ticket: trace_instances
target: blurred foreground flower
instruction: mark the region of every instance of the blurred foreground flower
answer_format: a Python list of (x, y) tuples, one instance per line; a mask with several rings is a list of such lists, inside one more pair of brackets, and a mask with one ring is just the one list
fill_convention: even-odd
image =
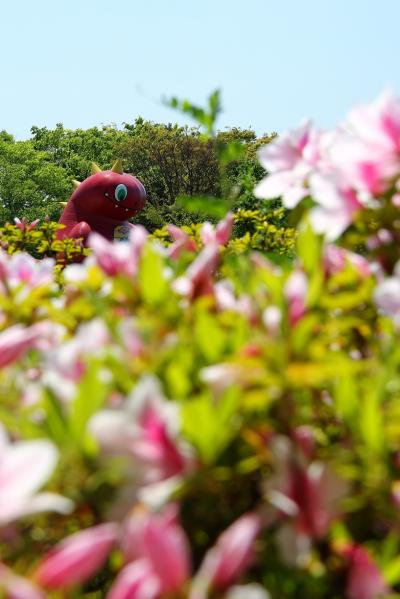
[(99, 570), (107, 558), (117, 540), (118, 528), (113, 524), (103, 524), (77, 532), (63, 541), (44, 557), (34, 574), (34, 579), (39, 585), (49, 589), (55, 589), (66, 588), (83, 583)]
[(56, 466), (57, 458), (57, 451), (54, 445), (48, 440), (21, 441), (10, 443), (5, 430), (0, 426), (0, 526), (24, 516), (44, 511), (56, 511), (62, 513), (69, 513), (72, 508), (72, 502), (64, 497), (53, 493), (36, 493), (48, 479)]

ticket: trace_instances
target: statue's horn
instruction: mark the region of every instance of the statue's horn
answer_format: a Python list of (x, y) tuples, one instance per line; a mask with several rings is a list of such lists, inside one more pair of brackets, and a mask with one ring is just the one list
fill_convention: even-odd
[(102, 172), (102, 171), (98, 165), (95, 163), (93, 161), (91, 165), (92, 175)]
[(76, 180), (73, 180), (72, 182), (74, 187), (77, 189), (81, 184), (82, 183)]
[(111, 170), (116, 173), (123, 174), (123, 171), (122, 162), (119, 158), (118, 160), (116, 160)]
[(60, 201), (62, 202), (59, 202), (61, 206), (65, 208), (67, 206), (68, 202), (64, 201)]

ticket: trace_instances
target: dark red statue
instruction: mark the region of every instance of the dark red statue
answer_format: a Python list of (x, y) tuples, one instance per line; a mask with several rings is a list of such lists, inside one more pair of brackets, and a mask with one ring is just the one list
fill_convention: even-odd
[(118, 160), (113, 166), (111, 170), (102, 171), (96, 164), (92, 165), (92, 175), (82, 182), (74, 181), (76, 189), (67, 203), (59, 221), (65, 227), (57, 232), (57, 237), (61, 239), (66, 237), (87, 239), (88, 235), (93, 231), (99, 233), (109, 240), (124, 240), (128, 238), (130, 229), (134, 226), (127, 220), (140, 212), (146, 202), (146, 193), (143, 185), (138, 179), (131, 175), (123, 173), (121, 161)]

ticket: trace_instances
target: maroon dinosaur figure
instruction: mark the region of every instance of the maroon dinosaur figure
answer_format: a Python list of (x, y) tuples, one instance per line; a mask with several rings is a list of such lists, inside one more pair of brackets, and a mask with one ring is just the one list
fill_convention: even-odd
[(145, 189), (141, 182), (133, 176), (122, 172), (122, 163), (118, 160), (113, 166), (111, 170), (102, 171), (96, 164), (92, 165), (92, 175), (82, 182), (74, 181), (76, 189), (67, 203), (59, 220), (64, 227), (57, 232), (57, 238), (61, 239), (66, 237), (77, 238), (83, 238), (84, 244), (92, 231), (99, 233), (109, 240), (123, 240), (128, 238), (130, 229), (134, 226), (127, 220), (140, 212), (146, 201)]

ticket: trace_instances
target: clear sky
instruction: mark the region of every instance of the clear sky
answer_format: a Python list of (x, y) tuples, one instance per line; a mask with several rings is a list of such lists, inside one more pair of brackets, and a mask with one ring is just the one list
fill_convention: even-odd
[(354, 103), (371, 100), (387, 85), (400, 95), (400, 0), (2, 0), (0, 15), (0, 63), (1, 67), (0, 126), (21, 139), (28, 137), (31, 125), (53, 127), (58, 121), (71, 128), (132, 121), (139, 115), (158, 122), (184, 121), (183, 117), (163, 106), (161, 97), (176, 95), (200, 103), (217, 87), (222, 90), (225, 109), (218, 126), (253, 126), (258, 133), (278, 131), (297, 125), (302, 118), (310, 116), (321, 126), (329, 126), (340, 120)]

